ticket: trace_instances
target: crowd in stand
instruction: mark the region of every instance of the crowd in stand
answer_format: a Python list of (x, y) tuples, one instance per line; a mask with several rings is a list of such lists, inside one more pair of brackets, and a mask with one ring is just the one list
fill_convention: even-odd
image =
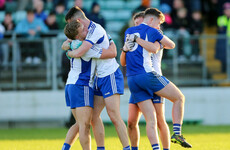
[[(0, 38), (4, 38), (4, 34), (7, 31), (12, 33), (13, 32), (17, 33), (20, 37), (24, 37), (30, 39), (34, 39), (38, 38), (43, 34), (48, 34), (46, 35), (53, 33), (49, 31), (63, 30), (66, 24), (65, 19), (65, 15), (67, 11), (67, 7), (68, 1), (66, 0), (35, 0), (31, 1), (27, 0), (23, 1), (5, 0), (0, 0), (0, 11), (5, 12), (4, 18), (0, 26)], [(41, 52), (41, 42), (19, 42), (17, 53), (22, 53), (23, 59), (28, 64), (38, 64), (42, 62), (41, 58), (45, 58)], [(82, 6), (82, 0), (75, 0), (73, 4), (83, 9), (89, 19), (94, 21), (100, 24), (105, 28), (105, 21), (99, 12), (100, 12), (100, 7), (97, 2), (93, 2), (91, 11), (88, 13)], [(0, 61), (3, 66), (8, 66), (9, 62), (9, 50), (12, 46), (12, 43), (5, 43), (0, 45)], [(25, 17), (21, 19), (17, 22), (14, 19), (14, 15), (21, 11), (19, 10), (22, 9), (26, 13)], [(5, 7), (16, 2), (19, 6), (17, 7), (19, 11), (16, 11), (11, 8)], [(22, 55), (18, 54), (18, 63), (22, 62), (21, 61), (21, 56)], [(55, 36), (56, 35), (61, 32), (56, 32)]]
[[(185, 63), (187, 60), (196, 61), (202, 61), (202, 57), (200, 55), (200, 47), (198, 38), (191, 38), (191, 36), (199, 37), (203, 32), (204, 28), (204, 24), (210, 26), (214, 26), (218, 27), (218, 32), (216, 33), (229, 35), (230, 28), (227, 22), (228, 22), (230, 15), (227, 10), (230, 10), (230, 3), (226, 0), (209, 0), (211, 1), (203, 0), (159, 0), (159, 8), (165, 15), (165, 22), (162, 27), (162, 29), (167, 36), (175, 36), (179, 39), (177, 44), (178, 52), (178, 60)], [(50, 33), (51, 30), (63, 30), (65, 24), (65, 14), (68, 9), (68, 0), (0, 0), (0, 11), (5, 12), (5, 16), (0, 26), (0, 38), (3, 38), (4, 32), (8, 31), (12, 31), (24, 36), (22, 37), (34, 38), (38, 37), (43, 33)], [(105, 20), (100, 12), (100, 5), (96, 2), (93, 3), (89, 12), (82, 7), (83, 0), (74, 0), (73, 4), (83, 9), (89, 19), (98, 23), (105, 27)], [(223, 71), (225, 71), (226, 65), (226, 47), (223, 46), (226, 40), (217, 40), (216, 57), (218, 59), (222, 62)], [(0, 61), (3, 65), (7, 65), (9, 56), (8, 49), (12, 46), (11, 42), (7, 44), (1, 44), (0, 56)], [(39, 63), (40, 62), (38, 53), (36, 49), (30, 53), (24, 54), (27, 63), (32, 63), (30, 62)], [(26, 10), (27, 14), (24, 18), (15, 23), (14, 17), (16, 13), (21, 10)], [(144, 10), (151, 5), (151, 0), (142, 0), (142, 5), (134, 10), (133, 12)], [(20, 43), (19, 47), (23, 47), (24, 50), (31, 45)], [(166, 56), (171, 57), (173, 53), (169, 52), (166, 52)], [(35, 58), (33, 62), (32, 56)]]

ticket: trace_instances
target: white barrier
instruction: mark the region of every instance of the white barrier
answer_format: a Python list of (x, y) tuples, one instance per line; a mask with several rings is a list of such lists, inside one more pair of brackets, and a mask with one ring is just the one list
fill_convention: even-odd
[[(64, 122), (68, 120), (70, 115), (70, 110), (65, 105), (64, 90), (60, 90), (56, 91), (22, 91), (0, 92), (0, 122), (19, 121), (21, 122), (26, 121), (55, 121)], [(182, 91), (186, 98), (184, 120), (202, 121), (202, 124), (211, 125), (219, 125), (230, 124), (230, 98), (230, 88), (218, 87), (203, 87), (201, 88), (181, 88)], [(121, 96), (121, 110), (122, 118), (127, 122), (128, 114), (128, 101), (130, 94), (129, 90), (125, 88), (125, 95)], [(166, 100), (166, 120), (172, 120), (171, 115), (172, 103)], [(104, 111), (103, 109), (102, 116), (103, 121), (110, 121), (105, 109)], [(143, 116), (141, 119), (144, 120)]]

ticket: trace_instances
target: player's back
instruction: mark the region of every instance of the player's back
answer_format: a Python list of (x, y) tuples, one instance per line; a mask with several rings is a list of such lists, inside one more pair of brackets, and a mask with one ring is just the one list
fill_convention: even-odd
[[(88, 29), (88, 33), (86, 39), (86, 41), (90, 42), (93, 46), (95, 46), (99, 48), (102, 48), (107, 49), (109, 46), (109, 40), (106, 32), (102, 26), (92, 21), (91, 21)], [(115, 58), (111, 58), (109, 59), (98, 59), (96, 60), (97, 74), (98, 77), (104, 77), (111, 74), (112, 73), (116, 71), (119, 66)]]
[[(70, 61), (70, 70), (66, 84), (74, 84), (88, 86), (93, 86), (93, 77), (95, 73), (96, 63), (96, 59), (92, 59), (97, 55), (99, 49), (92, 49), (92, 48), (80, 58), (71, 58)], [(81, 41), (75, 40), (71, 42), (71, 49), (76, 49), (75, 45), (79, 43)]]
[(152, 66), (155, 71), (160, 75), (162, 75), (161, 64), (161, 62), (163, 54), (163, 50), (164, 49), (160, 50), (155, 54), (151, 54)]
[[(135, 46), (128, 52), (127, 51), (126, 58), (127, 76), (130, 76), (144, 73), (154, 71), (153, 66), (152, 68), (151, 53), (146, 50), (142, 47), (136, 43), (135, 42)], [(154, 42), (162, 38), (158, 38), (158, 36), (159, 32), (155, 29), (150, 27), (147, 25), (143, 23), (138, 26), (132, 27), (127, 29), (125, 35), (132, 34), (134, 34), (141, 38), (147, 41)]]

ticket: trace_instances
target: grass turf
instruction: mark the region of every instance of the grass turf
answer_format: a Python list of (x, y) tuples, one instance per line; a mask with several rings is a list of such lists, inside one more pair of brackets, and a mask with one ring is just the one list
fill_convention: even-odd
[[(0, 129), (0, 150), (56, 150), (60, 150), (63, 144), (65, 136), (68, 130), (64, 128), (52, 129), (42, 128), (44, 129)], [(183, 134), (187, 141), (193, 145), (193, 150), (218, 150), (223, 149), (230, 150), (230, 144), (229, 140), (230, 136), (230, 126), (213, 126), (191, 125), (183, 125)], [(106, 136), (105, 141), (105, 145), (107, 150), (121, 150), (122, 148), (116, 133), (115, 129), (112, 125), (105, 127)], [(145, 126), (141, 124), (140, 128), (141, 134), (140, 145), (139, 150), (152, 150), (145, 131)], [(171, 150), (183, 150), (183, 148), (177, 144), (171, 143)], [(80, 144), (78, 139), (72, 147), (72, 150), (81, 149)], [(96, 150), (96, 144), (94, 138), (92, 138), (92, 150)], [(172, 126), (169, 127), (172, 129)]]

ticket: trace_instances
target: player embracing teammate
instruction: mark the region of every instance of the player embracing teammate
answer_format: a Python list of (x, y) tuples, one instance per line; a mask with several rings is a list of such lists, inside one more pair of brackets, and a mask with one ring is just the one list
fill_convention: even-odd
[[(139, 134), (138, 125), (140, 114), (142, 112), (146, 120), (146, 129), (149, 140), (152, 145), (153, 150), (160, 149), (157, 133), (157, 126), (158, 126), (164, 150), (169, 150), (170, 145), (169, 142), (169, 130), (164, 117), (163, 98), (166, 98), (173, 102), (172, 116), (173, 120), (173, 129), (174, 133), (171, 138), (171, 142), (177, 143), (186, 148), (191, 148), (192, 146), (187, 142), (185, 140), (181, 134), (181, 127), (183, 122), (184, 108), (184, 104), (185, 100), (184, 96), (181, 92), (175, 85), (162, 75), (161, 68), (161, 63), (163, 48), (167, 49), (171, 49), (175, 47), (174, 41), (172, 41), (159, 30), (161, 25), (164, 21), (164, 15), (157, 8), (147, 8), (143, 15), (138, 14), (134, 17), (134, 21), (137, 26), (128, 28), (125, 33), (125, 43), (121, 57), (121, 65), (126, 65), (127, 71), (128, 84), (131, 94), (129, 108), (129, 116), (128, 127), (132, 148), (134, 150), (138, 149)], [(141, 22), (141, 20), (143, 21), (140, 25), (136, 24)], [(155, 135), (151, 134), (155, 132)]]
[[(94, 134), (97, 145), (97, 150), (104, 150), (104, 125), (99, 115), (105, 106), (110, 118), (115, 127), (124, 150), (130, 150), (127, 131), (124, 123), (120, 115), (120, 94), (123, 94), (124, 88), (124, 83), (123, 76), (115, 59), (116, 55), (116, 46), (108, 36), (103, 28), (98, 24), (87, 19), (81, 9), (77, 7), (72, 7), (66, 15), (67, 24), (64, 30), (65, 34), (70, 40), (65, 41), (62, 48), (67, 51), (66, 54), (70, 58), (71, 68), (66, 85), (65, 94), (66, 92), (66, 103), (71, 109), (76, 122), (68, 131), (62, 150), (68, 150), (79, 135), (80, 142), (83, 150), (91, 150), (90, 124), (92, 124)], [(174, 134), (171, 138), (172, 141), (180, 144), (184, 147), (192, 147), (186, 142), (181, 134), (181, 126), (183, 121), (184, 105), (184, 96), (175, 85), (155, 70), (153, 66), (154, 60), (152, 53), (156, 54), (164, 48), (171, 49), (176, 45), (167, 37), (157, 30), (158, 26), (165, 20), (163, 15), (158, 9), (148, 8), (144, 14), (144, 22), (138, 26), (127, 29), (124, 50), (121, 56), (127, 67), (128, 84), (131, 92), (130, 104), (143, 113), (146, 120), (146, 126), (147, 134), (153, 150), (160, 150), (157, 129), (157, 123), (158, 116), (164, 117), (162, 107), (155, 107), (154, 101), (161, 103), (163, 96), (173, 102), (173, 112)], [(167, 124), (165, 133), (160, 133), (164, 148), (164, 142), (167, 145), (165, 150), (169, 150), (170, 145), (168, 142), (169, 140)], [(131, 134), (135, 136), (130, 137), (133, 150), (138, 150), (138, 134)], [(162, 52), (157, 60), (155, 62), (159, 64), (161, 60)], [(136, 121), (134, 124), (138, 123), (138, 116), (132, 116)], [(80, 40), (81, 42), (74, 46), (75, 40)], [(134, 133), (137, 131), (137, 127), (132, 131), (128, 130)]]

